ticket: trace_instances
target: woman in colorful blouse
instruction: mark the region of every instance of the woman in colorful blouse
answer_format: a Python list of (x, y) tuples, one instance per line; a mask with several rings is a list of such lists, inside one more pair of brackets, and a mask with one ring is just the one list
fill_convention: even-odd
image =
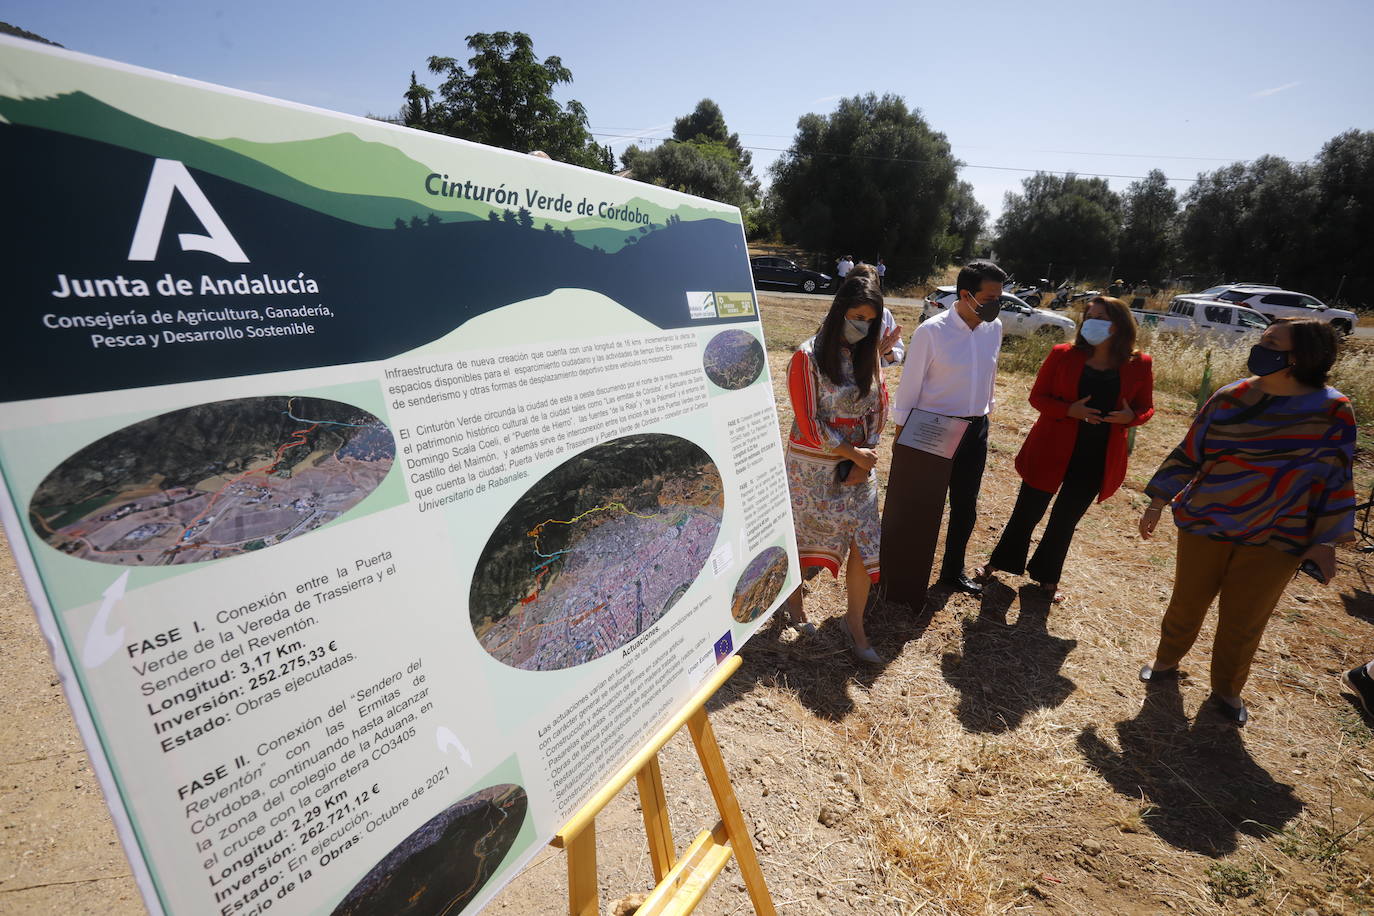
[[(1074, 343), (1055, 345), (1041, 366), (1028, 399), (1039, 415), (1016, 458), (1015, 467), (1023, 481), (1012, 513), (987, 564), (975, 576), (984, 580), (999, 570), (1019, 575), (1027, 571), (1053, 603), (1063, 601), (1058, 585), (1077, 524), (1094, 501), (1103, 502), (1122, 484), (1127, 466), (1127, 428), (1148, 422), (1154, 412), (1151, 356), (1136, 350), (1137, 327), (1129, 309), (1117, 298), (1097, 296), (1090, 301)], [(1053, 500), (1054, 506), (1036, 550), (1027, 562), (1032, 533)]]
[(1303, 562), (1311, 560), (1321, 581), (1330, 581), (1336, 567), (1333, 544), (1353, 539), (1355, 497), (1352, 474), (1356, 427), (1349, 399), (1325, 384), (1340, 347), (1333, 329), (1314, 319), (1281, 319), (1271, 324), (1251, 352), (1248, 364), (1252, 376), (1219, 389), (1203, 408), (1183, 441), (1167, 457), (1146, 488), (1152, 500), (1138, 524), (1143, 539), (1152, 536), (1165, 504), (1172, 503), (1178, 538), (1174, 588), (1153, 662), (1141, 668), (1140, 679), (1149, 682), (1177, 675), (1177, 665), (1195, 641), (1212, 600), (1220, 595), (1210, 675), (1213, 707), (1241, 727), (1249, 718), (1241, 693), (1264, 628), (1285, 587)]
[[(888, 395), (879, 370), (878, 348), (883, 299), (873, 279), (856, 276), (842, 283), (817, 334), (799, 346), (789, 365), (788, 384), (794, 419), (785, 457), (800, 559), (805, 579), (826, 568), (837, 577), (844, 562), (848, 601), (840, 628), (855, 655), (865, 662), (880, 662), (865, 633), (863, 619), (871, 584), (879, 578), (880, 523), (875, 450), (887, 419)], [(806, 622), (800, 586), (787, 600), (787, 613), (794, 627), (813, 634), (815, 627)]]

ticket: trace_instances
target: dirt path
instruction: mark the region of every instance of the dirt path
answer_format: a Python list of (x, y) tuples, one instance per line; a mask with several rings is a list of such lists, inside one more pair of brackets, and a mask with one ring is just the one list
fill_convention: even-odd
[[(963, 595), (937, 601), (924, 617), (884, 604), (873, 609), (871, 633), (885, 666), (861, 669), (842, 650), (833, 619), (843, 607), (843, 588), (824, 576), (806, 601), (819, 638), (764, 631), (744, 649), (745, 665), (712, 704), (713, 720), (780, 912), (790, 914), (1261, 912), (1339, 914), (1374, 913), (1374, 732), (1337, 682), (1338, 672), (1374, 655), (1374, 555), (1341, 551), (1338, 577), (1329, 589), (1299, 578), (1278, 605), (1247, 689), (1253, 722), (1239, 733), (1198, 709), (1206, 695), (1209, 628), (1183, 667), (1195, 673), (1177, 691), (1147, 695), (1134, 673), (1152, 648), (1172, 573), (1173, 534), (1145, 543), (1131, 534), (1148, 475), (1186, 427), (1191, 407), (1179, 398), (1162, 398), (1158, 417), (1142, 430), (1123, 492), (1090, 510), (1079, 530), (1063, 583), (1069, 601), (1051, 609), (1008, 576), (981, 601)], [(7, 558), (0, 568), (0, 634), (5, 650), (0, 809), (0, 913), (133, 913), (142, 910), (14, 571)], [(985, 557), (1011, 510), (1018, 482), (1010, 462), (1034, 418), (1024, 399), (1030, 377), (1008, 375), (999, 380), (999, 404), (970, 563)], [(597, 823), (603, 903), (649, 887), (650, 872), (633, 791), (623, 793)], [(688, 741), (681, 735), (664, 750), (664, 774), (678, 848), (717, 819)], [(560, 913), (566, 890), (562, 855), (546, 850), (490, 907), (497, 914)], [(803, 339), (817, 318), (813, 304), (788, 300), (767, 313), (770, 345)], [(705, 916), (751, 912), (732, 866), (700, 911)], [(783, 412), (785, 349), (768, 352)], [(1359, 471), (1363, 492), (1374, 477), (1366, 458)]]

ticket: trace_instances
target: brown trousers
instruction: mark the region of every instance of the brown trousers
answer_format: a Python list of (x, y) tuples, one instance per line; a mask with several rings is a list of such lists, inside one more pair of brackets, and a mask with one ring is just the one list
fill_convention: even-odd
[(1213, 692), (1230, 697), (1239, 696), (1249, 674), (1251, 663), (1269, 618), (1300, 563), (1300, 558), (1271, 547), (1243, 545), (1209, 538), (1179, 530), (1173, 594), (1162, 623), (1160, 643), (1156, 652), (1157, 666), (1166, 669), (1175, 666), (1194, 644), (1212, 602), (1220, 595), (1210, 675)]
[(894, 443), (881, 524), (880, 560), (881, 576), (878, 589), (886, 600), (906, 604), (919, 613), (924, 606), (945, 507), (952, 467), (951, 461), (923, 451)]

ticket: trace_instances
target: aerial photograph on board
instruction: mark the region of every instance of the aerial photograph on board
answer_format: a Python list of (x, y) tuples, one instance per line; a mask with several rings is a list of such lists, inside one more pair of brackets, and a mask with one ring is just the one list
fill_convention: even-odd
[(688, 440), (663, 433), (621, 437), (586, 450), (554, 469), (518, 500), (496, 527), (479, 558), (472, 579), (469, 607), (474, 632), (484, 649), (502, 663), (525, 670), (558, 670), (591, 661), (633, 640), (666, 614), (695, 582), (713, 549), (723, 516), (724, 498), (720, 472), (705, 451)]
[(732, 594), (731, 609), (733, 618), (739, 623), (748, 623), (762, 615), (779, 595), (787, 578), (788, 562), (787, 553), (780, 547), (775, 546), (765, 549), (753, 558), (739, 578)]
[(526, 791), (518, 785), (500, 784), (477, 791), (432, 817), (378, 862), (333, 910), (333, 916), (398, 916), (460, 913), (497, 871), (513, 845), (524, 822), (528, 805)]
[(764, 348), (756, 336), (743, 329), (731, 329), (717, 334), (708, 342), (703, 355), (703, 365), (708, 378), (718, 387), (729, 390), (737, 390), (747, 387), (759, 378), (765, 364)]
[(349, 404), (313, 397), (274, 396), (236, 399), (203, 404), (155, 416), (115, 431), (74, 454), (45, 477), (29, 502), (29, 520), (35, 532), (51, 546), (71, 556), (109, 564), (139, 566), (173, 565), (218, 559), (267, 548), (312, 531), (340, 517), (378, 487), (393, 463), (396, 448), (390, 431), (376, 416)]

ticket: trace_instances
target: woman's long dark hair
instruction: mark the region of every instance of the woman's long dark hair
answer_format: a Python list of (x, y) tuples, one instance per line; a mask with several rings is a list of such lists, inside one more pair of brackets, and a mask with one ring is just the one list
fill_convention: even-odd
[(861, 395), (867, 396), (878, 373), (878, 341), (882, 331), (883, 297), (875, 282), (865, 276), (846, 278), (840, 286), (817, 335), (815, 347), (815, 357), (820, 372), (835, 385), (844, 384), (841, 368), (841, 348), (849, 345), (843, 337), (847, 310), (862, 305), (871, 305), (877, 312), (866, 337), (851, 347), (855, 381)]

